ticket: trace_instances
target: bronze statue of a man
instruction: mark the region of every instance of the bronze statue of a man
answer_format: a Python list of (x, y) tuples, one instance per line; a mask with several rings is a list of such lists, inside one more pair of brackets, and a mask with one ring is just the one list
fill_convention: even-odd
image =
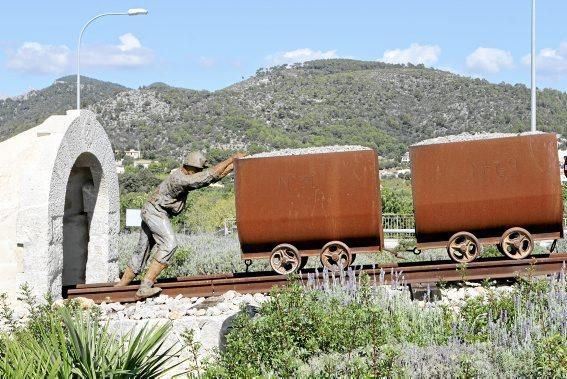
[(177, 248), (175, 234), (169, 218), (178, 214), (184, 209), (187, 197), (189, 191), (206, 186), (221, 179), (233, 170), (233, 163), (236, 158), (244, 157), (243, 153), (238, 153), (209, 169), (206, 157), (200, 152), (191, 152), (185, 158), (182, 167), (174, 172), (160, 184), (144, 205), (141, 212), (142, 222), (138, 246), (136, 252), (130, 259), (126, 269), (116, 286), (127, 286), (146, 265), (149, 259), (152, 248), (156, 246), (156, 252), (136, 294), (137, 297), (141, 299), (157, 295), (162, 290), (153, 286), (158, 276), (167, 266)]

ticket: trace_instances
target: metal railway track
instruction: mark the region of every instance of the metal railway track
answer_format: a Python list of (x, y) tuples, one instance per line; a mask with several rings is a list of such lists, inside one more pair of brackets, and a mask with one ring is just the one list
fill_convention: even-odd
[[(522, 260), (510, 260), (506, 258), (490, 258), (480, 259), (464, 266), (448, 261), (403, 263), (377, 266), (357, 266), (354, 271), (356, 276), (366, 272), (371, 278), (380, 278), (380, 283), (389, 284), (395, 279), (403, 284), (423, 284), (441, 282), (452, 282), (466, 280), (498, 279), (515, 278), (519, 276), (541, 276), (560, 272), (567, 262), (567, 253), (557, 253), (537, 256)], [(156, 285), (162, 288), (162, 293), (171, 296), (182, 295), (188, 297), (205, 297), (218, 296), (231, 290), (243, 293), (268, 293), (275, 287), (286, 285), (291, 279), (287, 276), (274, 274), (273, 272), (242, 273), (206, 275), (159, 280)], [(135, 294), (138, 287), (138, 283), (123, 287), (113, 287), (111, 282), (110, 283), (84, 284), (64, 288), (64, 297), (70, 298), (83, 297), (92, 299), (96, 302), (132, 302), (137, 301)], [(324, 273), (311, 269), (302, 271), (297, 277), (305, 283), (309, 278), (322, 280)]]

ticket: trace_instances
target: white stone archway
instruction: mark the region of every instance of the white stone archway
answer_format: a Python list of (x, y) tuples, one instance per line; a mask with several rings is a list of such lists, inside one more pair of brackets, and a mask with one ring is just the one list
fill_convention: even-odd
[[(16, 280), (0, 280), (0, 292), (7, 292), (13, 300), (20, 284), (28, 283), (39, 297), (49, 292), (56, 298), (61, 296), (63, 284), (89, 283), (113, 280), (117, 275), (117, 236), (119, 228), (119, 193), (113, 153), (109, 139), (93, 113), (88, 111), (70, 111), (64, 116), (52, 116), (40, 125), (0, 144), (0, 184), (9, 183), (13, 186), (0, 187), (0, 261), (0, 269), (8, 274), (4, 277)], [(82, 258), (73, 251), (81, 247), (68, 238), (66, 242), (64, 231), (70, 217), (79, 215), (86, 216), (87, 224), (86, 254)], [(66, 220), (65, 203), (69, 191), (68, 201), (75, 202), (73, 209), (68, 207)], [(76, 188), (72, 189), (78, 182), (81, 186), (79, 196)], [(81, 208), (77, 208), (76, 201), (82, 201)], [(77, 237), (71, 232), (67, 236)], [(64, 278), (64, 265), (67, 269)]]

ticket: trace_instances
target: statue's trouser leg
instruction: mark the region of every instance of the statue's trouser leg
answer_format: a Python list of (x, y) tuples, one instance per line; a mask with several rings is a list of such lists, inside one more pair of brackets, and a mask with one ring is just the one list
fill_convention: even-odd
[(157, 250), (137, 293), (137, 297), (144, 298), (157, 295), (162, 289), (152, 287), (157, 277), (163, 269), (167, 266), (177, 247), (177, 243), (173, 229), (167, 213), (159, 211), (154, 206), (149, 206), (145, 215), (145, 220), (149, 228), (156, 243)]
[[(132, 270), (136, 274), (140, 273), (146, 265), (149, 259), (151, 250), (155, 243), (152, 233), (147, 223), (143, 219), (141, 226), (140, 234), (139, 238), (138, 245), (136, 252), (132, 255), (129, 261), (128, 265)], [(142, 210), (142, 214), (145, 212)]]
[(177, 247), (177, 243), (174, 231), (167, 213), (158, 210), (152, 206), (148, 206), (145, 220), (150, 230), (156, 245), (156, 252), (154, 256), (154, 259), (164, 265), (168, 265)]

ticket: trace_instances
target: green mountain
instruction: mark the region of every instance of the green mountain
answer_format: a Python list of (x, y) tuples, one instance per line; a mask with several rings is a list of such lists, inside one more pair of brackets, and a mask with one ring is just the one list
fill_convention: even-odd
[[(139, 145), (146, 157), (180, 157), (186, 151), (194, 148), (207, 149), (215, 154), (222, 150), (244, 149), (255, 151), (273, 148), (336, 144), (359, 144), (377, 148), (379, 152), (390, 157), (399, 157), (411, 142), (442, 135), (484, 131), (525, 131), (529, 129), (530, 107), (530, 92), (524, 85), (495, 84), (417, 65), (393, 65), (375, 62), (339, 59), (313, 61), (302, 64), (261, 69), (251, 78), (214, 92), (175, 88), (159, 82), (133, 91), (107, 82), (91, 81), (102, 87), (83, 89), (84, 103), (97, 114), (110, 136), (116, 149), (129, 149)], [(13, 117), (6, 121), (9, 100), (0, 101), (0, 138), (5, 138), (64, 108), (55, 108), (54, 104), (71, 104), (74, 96), (73, 80), (60, 79), (71, 86), (56, 83), (40, 92), (51, 93), (42, 102), (22, 100)], [(538, 129), (565, 134), (567, 126), (567, 93), (546, 89), (538, 92)], [(61, 93), (54, 92), (61, 86)]]
[[(68, 110), (76, 108), (76, 76), (66, 76), (57, 80), (50, 86), (41, 90), (33, 90), (19, 97), (0, 100), (0, 141), (40, 124), (48, 117), (53, 114), (64, 114)], [(115, 96), (120, 92), (128, 90), (126, 87), (112, 83), (81, 76), (81, 100), (82, 105), (91, 104)]]

